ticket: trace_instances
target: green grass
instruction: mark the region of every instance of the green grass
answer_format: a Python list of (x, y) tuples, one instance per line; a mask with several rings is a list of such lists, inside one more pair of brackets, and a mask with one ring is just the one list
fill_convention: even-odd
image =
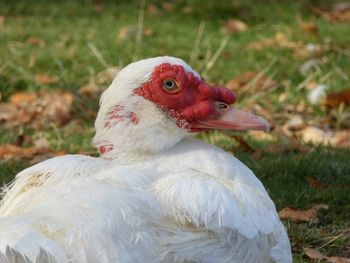
[[(287, 105), (278, 102), (278, 95), (284, 92), (289, 92), (288, 104), (295, 104), (305, 99), (306, 90), (295, 88), (306, 78), (299, 73), (299, 67), (307, 60), (294, 57), (292, 49), (272, 47), (257, 50), (247, 48), (250, 43), (263, 39), (272, 38), (282, 31), (290, 41), (299, 41), (318, 44), (326, 48), (323, 63), (311, 78), (319, 82), (327, 73), (330, 77), (323, 81), (330, 86), (330, 90), (341, 90), (349, 85), (350, 65), (349, 55), (328, 47), (335, 46), (346, 49), (350, 44), (350, 26), (345, 23), (332, 23), (310, 13), (310, 8), (321, 4), (329, 7), (333, 1), (219, 1), (175, 1), (175, 12), (161, 11), (159, 15), (152, 14), (146, 9), (142, 27), (151, 29), (156, 33), (152, 36), (143, 36), (140, 42), (135, 41), (135, 35), (123, 40), (117, 37), (119, 30), (126, 26), (137, 26), (140, 9), (138, 1), (42, 1), (20, 1), (1, 3), (0, 13), (5, 19), (0, 26), (0, 92), (2, 101), (6, 101), (14, 91), (37, 91), (42, 88), (76, 91), (100, 71), (110, 66), (122, 66), (136, 59), (161, 55), (170, 55), (189, 60), (200, 24), (204, 24), (204, 32), (198, 48), (198, 56), (192, 62), (192, 66), (202, 72), (208, 81), (222, 84), (248, 70), (265, 71), (283, 85), (278, 90), (260, 99), (262, 106), (269, 104), (270, 110), (280, 111)], [(307, 154), (296, 151), (274, 154), (266, 150), (269, 143), (256, 142), (248, 136), (247, 141), (256, 149), (263, 150), (262, 159), (257, 160), (250, 154), (239, 150), (234, 153), (251, 168), (263, 182), (278, 208), (291, 207), (306, 209), (321, 203), (329, 205), (329, 210), (319, 212), (319, 221), (312, 223), (301, 223), (285, 222), (292, 242), (295, 262), (308, 262), (302, 251), (302, 247), (308, 246), (321, 249), (324, 254), (350, 257), (348, 246), (350, 239), (344, 232), (349, 226), (350, 210), (350, 151), (324, 148), (315, 148)], [(66, 128), (48, 128), (42, 132), (48, 140), (53, 151), (64, 151), (72, 153), (93, 150), (90, 142), (93, 135), (93, 116), (88, 117), (80, 112), (86, 108), (97, 109), (97, 99), (75, 106), (75, 117), (82, 118), (83, 130), (77, 133)], [(17, 172), (29, 165), (26, 161), (0, 161), (0, 181), (9, 182)], [(233, 16), (246, 22), (249, 27), (247, 31), (230, 35), (220, 32), (221, 25)], [(230, 151), (237, 145), (227, 134), (212, 132), (201, 137)], [(7, 130), (0, 126), (0, 144), (14, 143), (22, 132), (22, 128)], [(45, 74), (60, 77), (60, 82), (50, 85), (39, 85), (35, 80), (35, 74)], [(315, 36), (305, 31), (299, 26), (300, 20), (313, 22), (319, 27), (319, 35)], [(229, 41), (211, 69), (205, 67), (224, 41)], [(309, 186), (304, 177), (311, 177), (325, 184), (326, 188), (317, 190)], [(27, 40), (33, 37), (41, 39), (42, 45), (31, 45)], [(315, 117), (322, 118), (328, 113), (316, 107)], [(192, 6), (193, 14), (180, 12), (184, 6)], [(153, 3), (161, 10), (161, 1), (147, 1), (146, 5)], [(36, 131), (24, 129), (24, 135), (34, 136)], [(35, 57), (35, 63), (31, 66), (29, 61)], [(245, 104), (243, 100), (237, 104)]]

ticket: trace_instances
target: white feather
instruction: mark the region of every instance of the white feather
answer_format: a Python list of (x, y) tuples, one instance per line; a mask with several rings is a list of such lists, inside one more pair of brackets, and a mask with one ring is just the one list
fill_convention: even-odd
[[(284, 227), (280, 221), (274, 205), (263, 186), (250, 170), (237, 159), (216, 147), (191, 138), (174, 124), (158, 107), (138, 96), (133, 96), (133, 90), (147, 80), (154, 67), (164, 62), (183, 65), (188, 71), (195, 72), (180, 59), (166, 57), (160, 57), (131, 64), (123, 70), (102, 97), (100, 110), (95, 124), (97, 132), (94, 141), (97, 148), (105, 143), (113, 143), (114, 149), (99, 158), (77, 155), (68, 155), (51, 159), (30, 167), (19, 173), (13, 183), (3, 189), (0, 207), (0, 262), (13, 262), (11, 258), (23, 256), (18, 262), (46, 262), (50, 260), (62, 263), (68, 262), (87, 263), (93, 262), (144, 263), (200, 262), (207, 263), (228, 262), (232, 263), (243, 262), (292, 262), (289, 241)], [(110, 130), (103, 127), (108, 109), (114, 105), (122, 105), (125, 112), (134, 111), (141, 121), (135, 126), (127, 120), (116, 123)]]

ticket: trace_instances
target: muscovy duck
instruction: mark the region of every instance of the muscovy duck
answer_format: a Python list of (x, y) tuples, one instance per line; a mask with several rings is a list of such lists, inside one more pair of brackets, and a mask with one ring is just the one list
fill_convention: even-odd
[(101, 96), (100, 107), (95, 124), (96, 132), (93, 142), (100, 153), (101, 158), (79, 155), (67, 155), (50, 159), (28, 168), (19, 173), (11, 184), (3, 189), (0, 207), (0, 262), (10, 262), (105, 263), (150, 263), (195, 262), (199, 263), (292, 262), (290, 243), (285, 229), (279, 218), (274, 205), (262, 184), (248, 168), (232, 155), (214, 146), (193, 138), (192, 134), (205, 130), (218, 129), (246, 130), (250, 129), (267, 130), (269, 126), (265, 119), (231, 107), (236, 98), (234, 93), (226, 88), (207, 84), (202, 77), (181, 59), (164, 56), (134, 62), (121, 70), (110, 86)]

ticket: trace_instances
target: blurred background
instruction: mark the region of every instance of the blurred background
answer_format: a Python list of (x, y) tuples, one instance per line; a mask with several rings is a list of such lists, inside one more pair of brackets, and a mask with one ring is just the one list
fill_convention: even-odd
[(295, 262), (323, 261), (328, 262), (350, 262), (350, 216), (350, 1), (289, 1), (285, 0), (247, 1), (204, 1), (200, 0), (156, 1), (137, 0), (125, 1), (59, 1), (0, 1), (0, 183), (9, 182), (20, 169), (52, 157), (68, 153), (97, 154), (90, 142), (94, 133), (93, 123), (98, 109), (99, 96), (122, 67), (135, 60), (162, 55), (181, 57), (205, 77), (208, 82), (225, 85), (238, 94), (237, 106), (264, 116), (272, 126), (271, 133), (259, 132), (237, 133), (215, 131), (198, 135), (202, 139), (219, 146), (235, 155), (248, 165), (262, 181), (273, 199), (288, 230), (292, 243)]

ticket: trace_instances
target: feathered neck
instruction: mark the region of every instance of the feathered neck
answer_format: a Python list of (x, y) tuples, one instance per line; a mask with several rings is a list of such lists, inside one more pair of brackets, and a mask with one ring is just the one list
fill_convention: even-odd
[(128, 99), (115, 105), (101, 105), (95, 124), (96, 132), (93, 141), (94, 146), (99, 150), (102, 158), (108, 159), (122, 164), (126, 164), (149, 158), (156, 154), (169, 149), (173, 147), (186, 136), (186, 132), (178, 128), (175, 122), (168, 118), (166, 114), (157, 106), (141, 97), (136, 95), (131, 95)]

